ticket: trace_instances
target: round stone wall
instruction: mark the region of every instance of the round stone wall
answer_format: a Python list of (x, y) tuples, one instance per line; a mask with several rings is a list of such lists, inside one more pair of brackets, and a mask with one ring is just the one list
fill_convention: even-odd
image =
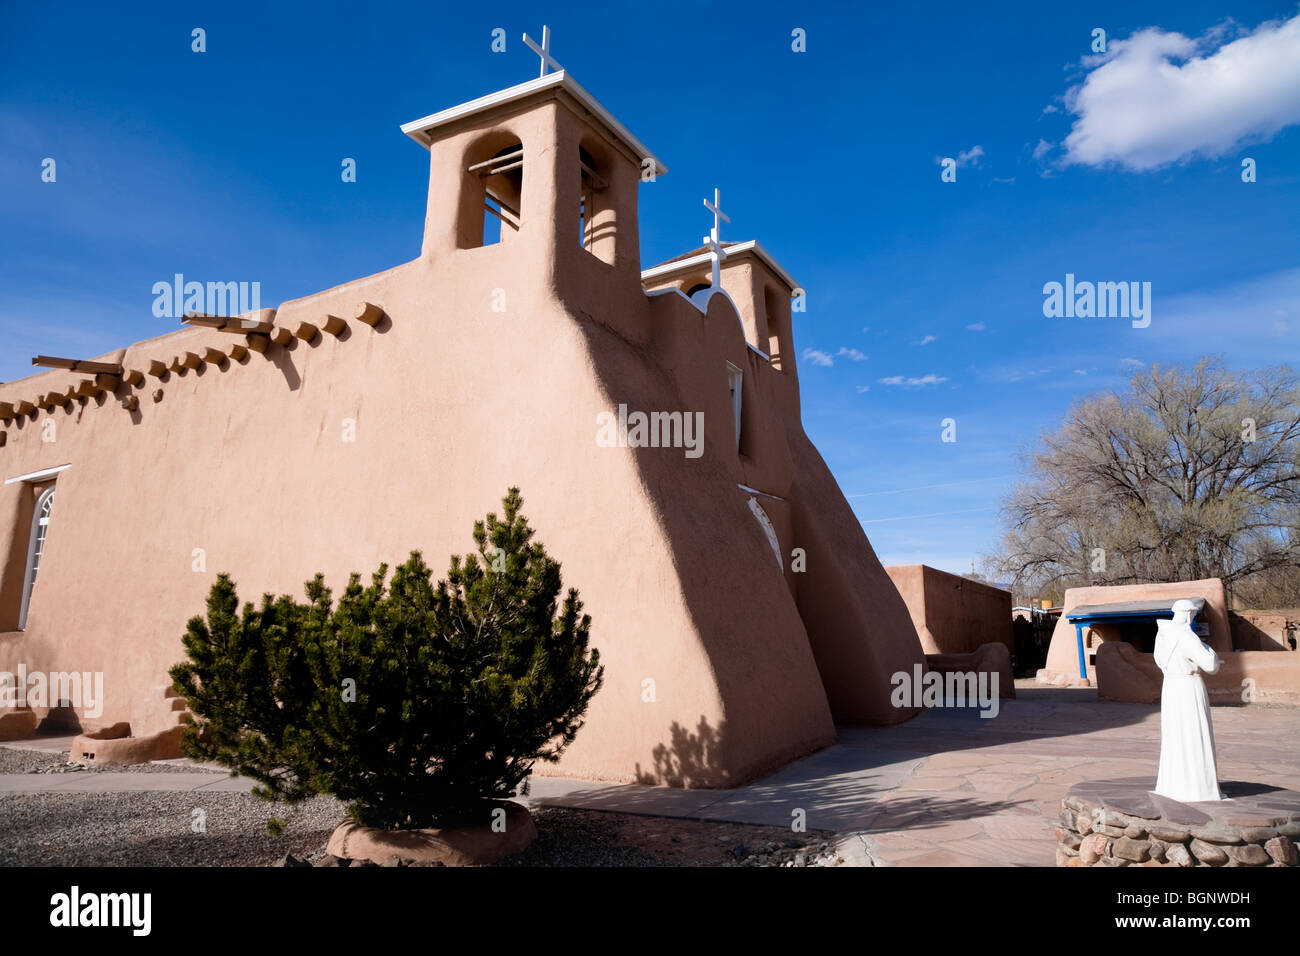
[(1235, 781), (1220, 785), (1228, 800), (1184, 803), (1152, 793), (1154, 778), (1130, 778), (1118, 780), (1084, 782), (1072, 788), (1062, 802), (1061, 821), (1055, 832), (1058, 841), (1057, 866), (1258, 866), (1295, 867), (1300, 860), (1295, 841), (1300, 835), (1300, 792)]

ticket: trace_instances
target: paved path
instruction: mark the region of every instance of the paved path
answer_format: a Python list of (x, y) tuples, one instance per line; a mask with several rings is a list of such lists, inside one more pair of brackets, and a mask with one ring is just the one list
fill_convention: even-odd
[(234, 792), (251, 791), (256, 781), (210, 773), (152, 773), (96, 771), (91, 772), (0, 774), (0, 794), (43, 792), (86, 793), (107, 792), (160, 792), (207, 791)]
[[(533, 778), (532, 803), (789, 826), (794, 809), (806, 810), (808, 827), (834, 830), (842, 834), (841, 851), (848, 861), (878, 865), (1054, 865), (1056, 841), (1052, 833), (1066, 789), (1080, 780), (1155, 775), (1159, 754), (1159, 706), (1099, 702), (1093, 689), (1038, 688), (1029, 682), (989, 720), (970, 710), (930, 710), (904, 725), (885, 728), (840, 728), (838, 744), (747, 786), (727, 791), (684, 791), (650, 787), (609, 785), (555, 778)], [(1222, 778), (1300, 789), (1300, 708), (1252, 706), (1212, 708)]]
[[(1065, 790), (1078, 781), (1154, 775), (1159, 755), (1159, 707), (1096, 701), (1095, 690), (1019, 687), (1017, 700), (1003, 701), (999, 716), (985, 720), (972, 710), (930, 710), (904, 725), (884, 728), (839, 728), (839, 743), (746, 786), (730, 790), (685, 790), (534, 776), (528, 803), (696, 819), (789, 826), (796, 811), (804, 811), (807, 827), (841, 833), (841, 852), (849, 862), (871, 865), (1053, 865), (1056, 843), (1052, 831)], [(1253, 705), (1212, 709), (1222, 779), (1258, 782), (1300, 790), (1300, 708)], [(0, 774), (0, 792), (249, 791), (252, 781), (191, 772), (134, 773)]]

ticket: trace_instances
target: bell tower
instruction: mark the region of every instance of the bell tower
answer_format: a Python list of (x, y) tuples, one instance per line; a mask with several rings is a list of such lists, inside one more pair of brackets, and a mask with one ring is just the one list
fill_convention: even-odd
[(580, 290), (615, 281), (639, 283), (640, 265), (637, 207), (639, 183), (666, 173), (668, 168), (550, 57), (548, 29), (540, 47), (525, 34), (524, 41), (542, 57), (540, 77), (403, 125), (402, 131), (430, 151), (430, 173), (422, 258), (435, 259), (452, 256), (493, 255), (496, 246), (556, 275), (556, 283)]

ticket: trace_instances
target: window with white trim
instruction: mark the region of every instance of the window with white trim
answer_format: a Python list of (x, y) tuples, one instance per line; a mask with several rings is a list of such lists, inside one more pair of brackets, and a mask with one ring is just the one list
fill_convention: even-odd
[(729, 362), (727, 363), (728, 383), (733, 414), (736, 448), (740, 447), (742, 413), (742, 396), (743, 374), (741, 369)]
[(37, 576), (45, 546), (52, 509), (55, 487), (53, 484), (43, 491), (37, 499), (31, 527), (24, 584), (18, 623), (19, 630), (25, 628), (31, 596)]

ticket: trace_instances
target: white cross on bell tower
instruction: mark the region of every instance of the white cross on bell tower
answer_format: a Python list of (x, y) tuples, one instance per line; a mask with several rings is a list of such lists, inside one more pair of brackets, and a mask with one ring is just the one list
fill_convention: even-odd
[(541, 58), (541, 66), (539, 78), (546, 76), (549, 68), (561, 73), (564, 68), (550, 55), (550, 32), (549, 27), (544, 25), (542, 40), (540, 47), (527, 33), (523, 33), (523, 42)]
[(721, 245), (720, 234), (720, 221), (730, 223), (730, 219), (721, 209), (720, 190), (715, 187), (715, 195), (712, 203), (706, 198), (703, 205), (714, 214), (714, 223), (709, 235), (703, 237), (703, 243), (709, 250), (711, 261), (711, 280), (713, 288), (720, 288), (720, 263), (727, 255)]

